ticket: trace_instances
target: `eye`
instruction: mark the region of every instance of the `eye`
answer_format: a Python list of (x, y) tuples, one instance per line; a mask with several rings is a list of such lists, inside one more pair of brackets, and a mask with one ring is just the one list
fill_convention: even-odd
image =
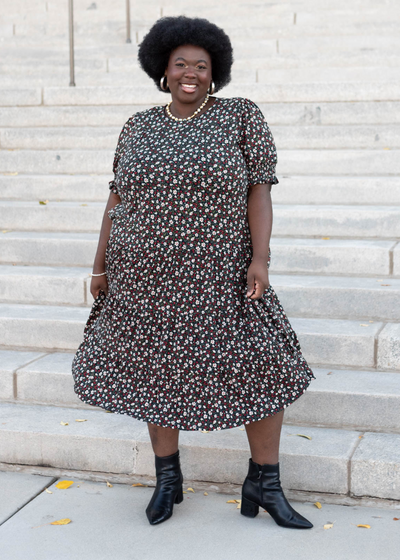
[(183, 67), (184, 65), (184, 63), (183, 62), (180, 62), (176, 63), (176, 66), (179, 66)]
[(202, 70), (206, 70), (207, 68), (203, 65), (199, 65), (198, 68)]

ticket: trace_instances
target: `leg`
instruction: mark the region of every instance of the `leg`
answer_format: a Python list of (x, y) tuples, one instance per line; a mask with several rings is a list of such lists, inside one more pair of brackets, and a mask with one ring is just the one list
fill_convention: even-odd
[(252, 460), (260, 465), (267, 464), (276, 464), (279, 460), (279, 450), (281, 430), (283, 420), (284, 410), (274, 415), (252, 423), (245, 425), (246, 430), (251, 452)]
[(252, 456), (249, 462), (249, 470), (242, 489), (241, 513), (248, 517), (256, 517), (260, 506), (268, 512), (278, 525), (286, 527), (303, 529), (313, 527), (311, 523), (292, 508), (285, 497), (280, 483), (279, 452), (280, 437), (284, 410), (272, 416), (246, 425), (246, 429)]
[(147, 424), (148, 428), (153, 450), (156, 456), (160, 457), (164, 457), (169, 456), (177, 452), (178, 448), (179, 433), (179, 429), (166, 428), (149, 423)]
[(180, 463), (178, 447), (179, 431), (178, 429), (165, 428), (148, 423), (148, 427), (154, 453), (155, 453), (155, 464), (157, 484), (154, 493), (148, 506), (146, 512), (149, 522), (153, 525), (161, 523), (171, 517), (174, 504), (180, 504), (183, 500), (183, 491), (182, 487), (183, 477), (180, 467)]

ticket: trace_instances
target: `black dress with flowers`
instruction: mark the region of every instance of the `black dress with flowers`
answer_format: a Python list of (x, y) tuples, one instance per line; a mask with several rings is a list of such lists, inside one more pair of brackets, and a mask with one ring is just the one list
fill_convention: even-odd
[(247, 215), (248, 187), (253, 184), (278, 182), (275, 176), (276, 151), (272, 135), (259, 108), (252, 101), (243, 98), (217, 99), (207, 111), (188, 121), (174, 121), (159, 106), (136, 114), (124, 125), (119, 139), (114, 162), (114, 178), (109, 187), (121, 197), (121, 203), (111, 210), (112, 227), (106, 251), (106, 269), (109, 286), (107, 298), (102, 293), (95, 301), (85, 329), (84, 338), (73, 361), (74, 389), (80, 399), (86, 403), (162, 426), (186, 430), (217, 430), (235, 427), (275, 414), (300, 397), (314, 376), (303, 356), (296, 336), (272, 287), (257, 301), (246, 297), (247, 271), (252, 259), (252, 247)]

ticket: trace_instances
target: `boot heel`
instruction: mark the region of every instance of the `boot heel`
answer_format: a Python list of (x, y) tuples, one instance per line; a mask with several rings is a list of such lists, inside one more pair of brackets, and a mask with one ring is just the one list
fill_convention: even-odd
[(180, 504), (183, 500), (183, 493), (182, 486), (178, 491), (178, 492), (175, 498), (175, 504)]
[(242, 496), (241, 505), (241, 514), (247, 517), (252, 518), (256, 517), (258, 515), (259, 511), (259, 506), (256, 504), (250, 501)]

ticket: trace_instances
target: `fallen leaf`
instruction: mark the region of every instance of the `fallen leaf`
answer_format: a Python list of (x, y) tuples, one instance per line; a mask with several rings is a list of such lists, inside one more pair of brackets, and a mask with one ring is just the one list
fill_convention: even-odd
[(61, 420), (60, 424), (64, 426), (66, 426), (70, 424), (67, 422), (62, 422)]
[(392, 519), (396, 521), (400, 520), (400, 518), (395, 517)]
[(358, 435), (359, 439), (361, 439), (365, 436), (364, 435), (360, 435), (359, 437)]
[(369, 327), (369, 325), (367, 324), (360, 324), (361, 327)]
[(371, 528), (371, 526), (366, 524), (358, 524), (357, 527), (369, 529)]
[(107, 487), (111, 488), (114, 486), (112, 484), (107, 481), (106, 480)]
[(194, 489), (190, 487), (189, 488), (188, 486), (187, 491), (189, 491), (193, 493), (195, 493)]
[(236, 502), (238, 505), (237, 504), (237, 509), (240, 509), (241, 507), (241, 500), (236, 500)]
[(374, 323), (374, 321), (370, 320), (369, 323)]
[(86, 419), (76, 419), (75, 422), (85, 422), (88, 420)]
[(46, 488), (45, 487), (45, 491), (50, 494), (54, 493), (53, 492), (49, 490)]
[(244, 431), (245, 431), (245, 428), (238, 428), (239, 430)]
[(331, 371), (326, 374), (329, 375), (330, 375), (334, 372)]
[(231, 503), (236, 504), (236, 500), (229, 500), (225, 503)]
[(46, 204), (50, 201), (48, 200), (40, 200), (39, 203), (41, 205), (48, 205)]
[(389, 284), (381, 284), (381, 286), (392, 286)]
[(296, 434), (297, 436), (305, 438), (309, 440), (312, 440), (312, 437), (308, 436), (309, 435), (300, 434)]
[(134, 484), (130, 485), (133, 487), (142, 487), (146, 486), (140, 483), (136, 483)]
[(7, 233), (11, 231), (12, 230), (2, 230), (2, 233)]
[(329, 529), (333, 528), (333, 523), (328, 523), (324, 525), (323, 528), (325, 529)]
[(388, 147), (384, 147), (383, 149), (385, 150), (389, 150), (392, 148)]
[(74, 483), (73, 481), (63, 480), (64, 481), (60, 481), (56, 484), (56, 488), (61, 489), (67, 489)]
[(317, 502), (314, 503), (315, 506), (319, 509), (323, 508), (322, 507), (321, 503), (317, 501)]
[(322, 237), (322, 240), (330, 240), (330, 237)]
[(210, 432), (206, 430), (200, 430), (202, 434), (203, 433), (206, 434)]
[(49, 523), (52, 525), (65, 525), (70, 523), (72, 519), (66, 518)]
[(205, 494), (203, 495), (208, 496), (208, 493), (206, 492), (203, 493)]
[(187, 492), (185, 491), (183, 491), (183, 494), (187, 494)]
[(14, 176), (18, 175), (18, 172), (7, 172), (2, 174), (5, 176)]
[(84, 206), (82, 207), (89, 206), (85, 203), (83, 203), (79, 206)]

